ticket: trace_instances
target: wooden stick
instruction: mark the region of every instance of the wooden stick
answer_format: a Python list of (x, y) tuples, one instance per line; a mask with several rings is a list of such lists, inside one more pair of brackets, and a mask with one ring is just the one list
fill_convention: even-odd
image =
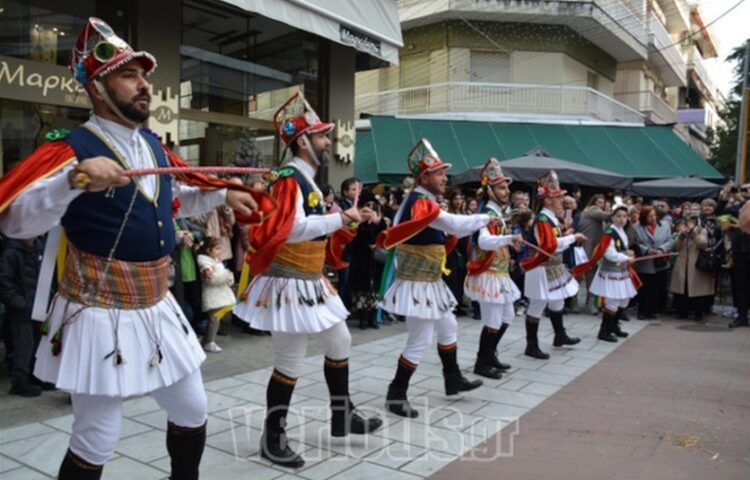
[(636, 258), (633, 263), (634, 263), (647, 260), (651, 260), (661, 258), (671, 257), (675, 255), (675, 254), (671, 252), (667, 252), (669, 253), (658, 254), (640, 257)]
[(550, 258), (554, 257), (554, 254), (551, 254), (547, 252), (539, 247), (525, 240), (522, 240), (522, 243), (534, 250)]

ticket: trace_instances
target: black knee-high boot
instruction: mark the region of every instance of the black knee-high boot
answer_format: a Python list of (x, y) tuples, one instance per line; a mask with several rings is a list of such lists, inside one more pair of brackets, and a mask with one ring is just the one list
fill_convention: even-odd
[(193, 428), (178, 426), (168, 421), (166, 443), (168, 452), (170, 456), (171, 470), (170, 480), (198, 480), (199, 476), (199, 467), (205, 444), (206, 438), (206, 423), (199, 427)]
[(560, 347), (566, 345), (574, 345), (580, 342), (580, 339), (575, 337), (569, 337), (565, 330), (563, 320), (563, 312), (554, 312), (550, 311), (550, 317), (555, 334), (553, 345), (556, 347)]
[(457, 343), (447, 345), (442, 345), (438, 344), (438, 352), (443, 365), (443, 370), (446, 395), (454, 395), (460, 392), (473, 390), (479, 387), (484, 383), (480, 380), (470, 381), (462, 375), (457, 362)]
[(395, 376), (389, 386), (386, 398), (386, 409), (391, 412), (397, 415), (408, 418), (416, 418), (419, 412), (410, 405), (406, 394), (410, 379), (417, 367), (417, 365), (400, 356)]
[(91, 464), (82, 459), (68, 449), (59, 470), (58, 477), (59, 480), (97, 480), (101, 478), (103, 469), (103, 465), (97, 465)]
[(545, 360), (550, 358), (549, 354), (545, 353), (539, 348), (538, 339), (538, 335), (539, 319), (531, 316), (527, 315), (525, 321), (527, 345), (525, 351), (525, 355), (535, 358)]
[(485, 326), (481, 332), (479, 343), (479, 349), (477, 355), (477, 359), (474, 368), (474, 373), (478, 375), (493, 379), (498, 379), (502, 378), (502, 372), (494, 366), (492, 361), (495, 357), (495, 352), (493, 348), (498, 331), (489, 327)]
[(600, 340), (610, 342), (617, 342), (617, 338), (613, 334), (612, 326), (613, 322), (617, 322), (616, 314), (614, 314), (605, 308), (603, 309), (601, 326), (597, 338)]
[(350, 434), (364, 434), (374, 431), (382, 426), (382, 419), (377, 417), (365, 418), (358, 413), (351, 401), (348, 388), (349, 376), (349, 359), (335, 360), (326, 357), (324, 364), (324, 373), (331, 399), (332, 418), (331, 423), (331, 436), (340, 437)]
[(291, 398), (297, 379), (289, 377), (274, 369), (267, 390), (267, 413), (264, 431), (260, 443), (260, 453), (262, 457), (282, 466), (294, 468), (300, 468), (305, 464), (304, 460), (289, 447), (288, 441), (285, 431), (287, 414)]
[(625, 308), (619, 308), (615, 316), (612, 327), (612, 331), (617, 337), (626, 338), (629, 334), (621, 329), (619, 322), (619, 320), (624, 320), (623, 316), (625, 315)]
[(497, 356), (497, 348), (500, 341), (504, 335), (509, 326), (510, 325), (506, 323), (502, 323), (500, 329), (496, 333), (493, 338), (493, 343), (491, 348), (493, 353), (491, 360), (494, 367), (500, 370), (507, 370), (511, 368), (511, 365), (504, 363), (500, 362)]

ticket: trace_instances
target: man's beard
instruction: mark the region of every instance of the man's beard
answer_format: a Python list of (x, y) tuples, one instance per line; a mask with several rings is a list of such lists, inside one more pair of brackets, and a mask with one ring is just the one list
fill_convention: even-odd
[[(143, 123), (150, 117), (150, 94), (147, 92), (138, 94), (128, 102), (120, 98), (119, 94), (105, 83), (104, 84), (105, 90), (114, 104), (120, 111), (124, 117), (133, 122), (138, 124)], [(144, 98), (148, 100), (145, 110), (143, 110), (136, 106), (136, 103)]]
[(329, 151), (326, 149), (321, 149), (320, 151), (316, 151), (315, 154), (320, 167), (327, 167), (329, 164), (331, 159), (331, 155)]

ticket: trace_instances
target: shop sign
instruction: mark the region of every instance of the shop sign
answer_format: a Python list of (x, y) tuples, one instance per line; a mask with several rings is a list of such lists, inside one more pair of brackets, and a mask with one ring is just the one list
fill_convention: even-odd
[(377, 56), (381, 56), (381, 42), (362, 33), (341, 25), (340, 28), (340, 39), (343, 44), (352, 46), (359, 51), (368, 53)]
[(69, 70), (65, 67), (39, 62), (19, 59), (11, 57), (0, 56), (0, 98), (64, 106), (69, 107), (88, 108), (88, 99), (83, 88), (76, 83)]

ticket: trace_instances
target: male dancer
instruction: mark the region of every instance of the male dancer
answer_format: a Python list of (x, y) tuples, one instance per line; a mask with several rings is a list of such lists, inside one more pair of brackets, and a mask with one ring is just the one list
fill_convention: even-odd
[(562, 198), (566, 192), (560, 188), (558, 177), (552, 169), (537, 180), (537, 194), (542, 201), (543, 207), (535, 220), (533, 228), (535, 242), (539, 250), (531, 257), (522, 262), (521, 266), (526, 273), (524, 287), (525, 294), (530, 300), (526, 321), (527, 344), (525, 355), (540, 359), (548, 359), (549, 355), (539, 348), (537, 335), (539, 320), (547, 307), (555, 333), (553, 344), (556, 347), (578, 344), (581, 339), (568, 337), (564, 327), (562, 311), (565, 299), (576, 294), (578, 290), (578, 284), (562, 261), (562, 252), (575, 243), (586, 239), (585, 235), (579, 233), (563, 236), (555, 211), (561, 209)]
[(479, 303), (484, 327), (481, 333), (477, 358), (474, 369), (475, 374), (493, 379), (500, 379), (503, 371), (511, 367), (498, 361), (496, 350), (499, 342), (514, 318), (514, 302), (520, 298), (520, 292), (510, 277), (509, 272), (510, 253), (508, 248), (510, 244), (520, 245), (521, 235), (508, 235), (503, 212), (507, 208), (510, 195), (509, 185), (513, 182), (511, 178), (504, 175), (497, 159), (493, 157), (487, 160), (481, 172), (483, 196), (481, 212), (499, 219), (499, 226), (482, 228), (475, 236), (474, 259), (468, 262), (467, 267), (468, 272), (465, 282), (465, 290), (468, 297)]
[[(56, 251), (63, 253), (58, 284), (59, 288), (42, 328), (45, 333), (38, 348), (35, 376), (70, 393), (74, 417), (69, 448), (59, 471), (59, 479), (98, 479), (117, 444), (121, 430), (123, 398), (149, 393), (167, 413), (167, 449), (171, 459), (171, 479), (196, 479), (206, 436), (207, 402), (199, 366), (206, 356), (168, 287), (170, 254), (176, 245), (172, 209), (185, 216), (206, 212), (225, 202), (242, 216), (257, 206), (250, 194), (237, 187), (196, 175), (180, 175), (178, 179), (216, 191), (207, 191), (177, 183), (169, 175), (128, 178), (122, 173), (131, 168), (185, 166), (184, 162), (166, 149), (152, 134), (138, 128), (149, 116), (150, 93), (147, 77), (156, 68), (156, 60), (147, 52), (133, 50), (100, 19), (90, 17), (79, 36), (70, 59), (75, 78), (86, 91), (93, 108), (91, 119), (68, 134), (54, 131), (51, 139), (0, 180), (0, 231), (12, 238), (29, 238), (50, 231), (37, 290), (34, 319), (44, 320)], [(258, 201), (265, 196), (254, 194)]]
[(325, 354), (324, 371), (331, 398), (331, 435), (337, 437), (371, 432), (383, 425), (380, 418), (362, 418), (351, 402), (348, 389), (351, 337), (345, 321), (348, 313), (336, 291), (322, 273), (327, 253), (331, 254), (336, 248), (327, 248), (326, 236), (351, 223), (367, 220), (372, 210), (352, 207), (338, 214), (324, 215), (322, 194), (314, 179), (317, 170), (326, 163), (331, 141), (327, 136), (334, 124), (321, 121), (299, 91), (285, 102), (274, 116), (274, 125), (281, 139), (292, 152), (293, 157), (279, 172), (279, 179), (272, 185), (272, 194), (278, 205), (278, 212), (260, 228), (252, 229), (250, 233), (250, 247), (247, 259), (254, 279), (243, 295), (243, 301), (234, 307), (234, 313), (254, 328), (272, 332), (275, 360), (274, 369), (267, 388), (267, 414), (260, 446), (261, 456), (279, 465), (295, 468), (304, 466), (304, 460), (290, 448), (285, 431), (287, 413), (296, 382), (301, 373), (309, 335), (313, 336)]
[(457, 361), (457, 322), (452, 310), (458, 303), (441, 277), (447, 251), (455, 245), (456, 237), (447, 237), (445, 232), (465, 236), (487, 225), (499, 225), (499, 220), (486, 214), (468, 215), (456, 215), (443, 212), (436, 201), (436, 196), (444, 194), (447, 179), (446, 172), (452, 165), (443, 163), (426, 139), (421, 139), (406, 157), (409, 169), (415, 178), (416, 187), (405, 199), (394, 220), (394, 227), (385, 231), (379, 242), (387, 249), (396, 248), (397, 267), (394, 282), (386, 292), (382, 301), (382, 308), (393, 314), (405, 316), (409, 334), (406, 347), (399, 359), (396, 374), (388, 389), (386, 407), (392, 413), (413, 419), (419, 412), (411, 407), (406, 396), (409, 380), (418, 365), (424, 351), (432, 342), (433, 330), (437, 330), (439, 355), (442, 362), (446, 395), (454, 395), (461, 391), (470, 391), (482, 385), (481, 380), (469, 381), (461, 374)]

